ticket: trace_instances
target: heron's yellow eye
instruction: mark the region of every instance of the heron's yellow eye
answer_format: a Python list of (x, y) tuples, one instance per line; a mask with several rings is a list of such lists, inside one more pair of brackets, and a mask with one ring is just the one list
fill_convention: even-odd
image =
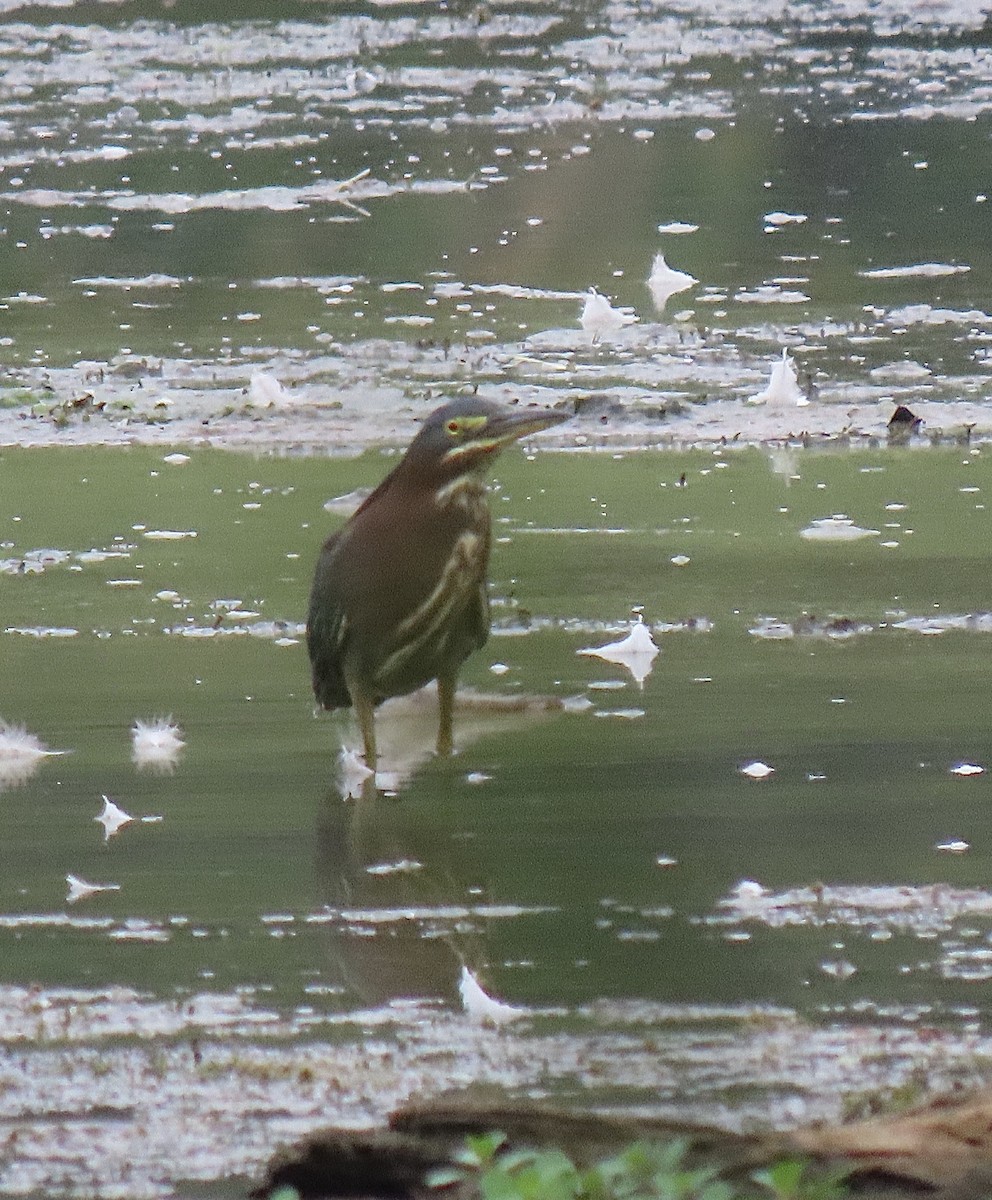
[(479, 434), (485, 426), (488, 418), (484, 415), (473, 415), (472, 414), (450, 417), (444, 424), (445, 431), (453, 442), (459, 442), (463, 439), (469, 439)]

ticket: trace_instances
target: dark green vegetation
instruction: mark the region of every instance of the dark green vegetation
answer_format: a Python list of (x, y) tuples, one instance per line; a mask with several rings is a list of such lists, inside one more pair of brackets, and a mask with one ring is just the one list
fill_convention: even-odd
[(838, 1200), (847, 1193), (842, 1185), (845, 1171), (823, 1173), (798, 1160), (784, 1160), (752, 1173), (749, 1181), (735, 1185), (720, 1178), (720, 1167), (692, 1166), (687, 1161), (688, 1142), (680, 1139), (667, 1144), (636, 1142), (615, 1154), (582, 1167), (561, 1150), (520, 1150), (501, 1153), (504, 1137), (499, 1133), (467, 1137), (464, 1148), (455, 1155), (458, 1166), (436, 1169), (427, 1181), (438, 1189), (456, 1186), (486, 1200), (733, 1200), (769, 1196), (777, 1200)]

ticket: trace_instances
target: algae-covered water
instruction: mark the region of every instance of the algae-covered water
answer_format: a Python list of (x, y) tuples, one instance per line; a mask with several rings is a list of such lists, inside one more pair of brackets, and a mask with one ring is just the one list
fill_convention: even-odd
[[(240, 1195), (276, 1146), (322, 1124), (371, 1125), (407, 1098), (484, 1081), (523, 1095), (662, 1112), (735, 1128), (808, 1122), (988, 1075), (992, 897), (988, 884), (989, 446), (988, 28), (973, 4), (810, 6), (568, 2), (273, 4), (0, 4), (0, 1110), (0, 1192), (27, 1195)], [(493, 638), (464, 668), (454, 759), (436, 761), (430, 696), (384, 706), (380, 795), (361, 797), (348, 714), (314, 716), (301, 623), (317, 548), (440, 401), (474, 391), (491, 400), (552, 405), (577, 415), (500, 459), (494, 480)], [(514, 1012), (463, 1002), (463, 971)], [(643, 652), (624, 661), (588, 654), (633, 633)], [(886, 426), (900, 403), (924, 422), (890, 440)], [(582, 322), (590, 287), (617, 312)]]

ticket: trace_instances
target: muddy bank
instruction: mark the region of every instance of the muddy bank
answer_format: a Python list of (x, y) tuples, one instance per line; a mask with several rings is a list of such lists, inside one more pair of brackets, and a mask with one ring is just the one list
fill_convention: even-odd
[[(985, 442), (992, 434), (992, 409), (950, 380), (941, 387), (886, 387), (878, 383), (817, 388), (808, 403), (753, 402), (761, 393), (762, 376), (736, 359), (715, 369), (712, 353), (687, 363), (653, 389), (610, 377), (614, 349), (596, 347), (562, 331), (562, 344), (569, 347), (567, 363), (545, 355), (529, 360), (529, 372), (518, 372), (524, 348), (505, 348), (481, 358), (433, 347), (354, 347), (337, 359), (280, 360), (254, 371), (241, 365), (125, 360), (20, 375), (0, 391), (0, 446), (106, 445), (200, 446), (257, 452), (355, 455), (372, 446), (403, 446), (422, 417), (453, 396), (475, 392), (499, 403), (549, 406), (576, 414), (571, 421), (534, 439), (533, 446), (573, 451), (791, 444), (809, 446)], [(900, 405), (920, 420), (915, 424), (891, 424)]]

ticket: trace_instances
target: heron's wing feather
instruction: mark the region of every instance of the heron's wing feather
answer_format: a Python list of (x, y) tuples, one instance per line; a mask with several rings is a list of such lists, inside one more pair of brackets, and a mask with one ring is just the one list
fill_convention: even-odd
[(489, 636), (491, 625), (490, 609), (487, 580), (483, 578), (480, 582), (478, 590), (477, 603), (474, 614), (475, 628), (479, 649), (485, 644)]
[(307, 641), (312, 668), (313, 688), (318, 701), (324, 708), (347, 707), (352, 703), (344, 677), (342, 663), (347, 634), (347, 622), (343, 605), (335, 587), (333, 565), (341, 536), (340, 532), (327, 539), (321, 552), (310, 597), (307, 625)]

